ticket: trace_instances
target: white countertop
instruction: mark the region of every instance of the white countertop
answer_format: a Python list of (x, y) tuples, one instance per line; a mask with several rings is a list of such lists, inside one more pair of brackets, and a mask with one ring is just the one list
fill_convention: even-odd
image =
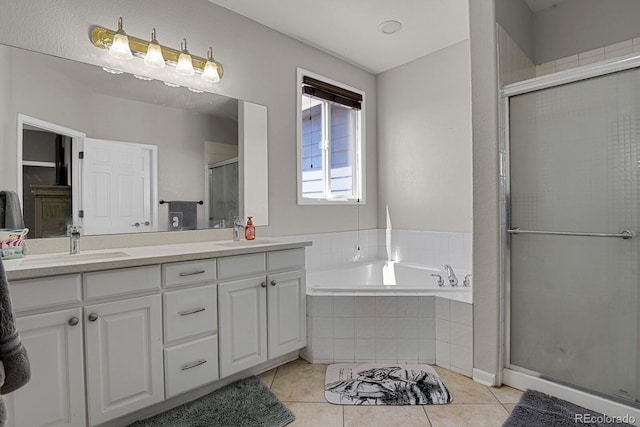
[(252, 241), (219, 241), (173, 244), (110, 249), (106, 250), (82, 251), (76, 255), (71, 255), (67, 253), (54, 253), (38, 255), (28, 255), (20, 259), (2, 260), (9, 280), (15, 280), (66, 274), (141, 266), (155, 264), (212, 258), (277, 250), (293, 249), (311, 246), (312, 242), (287, 242), (269, 238), (265, 238)]

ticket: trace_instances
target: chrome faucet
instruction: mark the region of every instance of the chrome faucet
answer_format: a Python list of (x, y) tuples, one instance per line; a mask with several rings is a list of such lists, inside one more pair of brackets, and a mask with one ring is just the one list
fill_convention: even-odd
[(471, 274), (467, 274), (464, 279), (463, 282), (463, 286), (466, 287), (470, 287), (471, 285), (471, 281), (470, 279), (472, 275)]
[(444, 287), (444, 281), (441, 275), (439, 274), (431, 274), (431, 276), (436, 277), (437, 277), (437, 283), (438, 287)]
[(80, 238), (81, 236), (80, 231), (80, 227), (76, 226), (69, 226), (70, 246), (70, 255), (78, 254), (80, 251)]
[(444, 269), (446, 273), (448, 278), (449, 284), (452, 287), (457, 287), (458, 285), (458, 279), (455, 274), (450, 264), (445, 264)]
[(241, 236), (244, 232), (244, 226), (242, 222), (238, 216), (234, 216), (233, 231), (233, 241), (239, 241)]

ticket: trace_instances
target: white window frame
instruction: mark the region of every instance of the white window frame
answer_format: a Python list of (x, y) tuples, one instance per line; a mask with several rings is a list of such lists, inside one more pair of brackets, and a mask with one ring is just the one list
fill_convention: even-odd
[[(297, 136), (296, 140), (297, 152), (297, 205), (335, 205), (366, 204), (366, 103), (365, 92), (323, 76), (301, 68), (297, 68), (296, 91), (296, 122)], [(354, 180), (354, 192), (353, 196), (320, 197), (316, 198), (303, 197), (302, 162), (302, 86), (303, 76), (308, 76), (362, 95), (361, 108), (358, 113), (359, 119), (357, 125), (358, 129), (355, 151), (355, 158), (353, 166)], [(330, 170), (327, 164), (323, 164), (323, 171), (326, 175), (325, 183), (328, 185)], [(330, 151), (328, 156), (324, 156), (324, 163), (330, 162)]]

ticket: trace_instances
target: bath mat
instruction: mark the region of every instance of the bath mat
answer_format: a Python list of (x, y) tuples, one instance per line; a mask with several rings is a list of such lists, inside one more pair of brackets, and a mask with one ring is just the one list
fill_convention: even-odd
[(137, 427), (181, 426), (200, 427), (211, 426), (228, 427), (281, 427), (287, 425), (296, 418), (293, 414), (269, 389), (262, 381), (254, 376), (252, 376), (235, 382), (202, 397), (150, 418), (138, 421), (130, 425)]
[(452, 402), (452, 397), (437, 373), (431, 366), (423, 364), (416, 365), (376, 364), (333, 364), (327, 367), (325, 379), (325, 397), (327, 401), (334, 404), (351, 405), (412, 405), (443, 404)]
[(543, 426), (566, 427), (586, 426), (595, 427), (621, 427), (632, 426), (625, 421), (632, 421), (629, 416), (618, 419), (614, 417), (609, 417), (574, 404), (533, 390), (527, 390), (521, 397), (519, 402), (513, 409), (510, 415), (502, 427), (534, 427)]

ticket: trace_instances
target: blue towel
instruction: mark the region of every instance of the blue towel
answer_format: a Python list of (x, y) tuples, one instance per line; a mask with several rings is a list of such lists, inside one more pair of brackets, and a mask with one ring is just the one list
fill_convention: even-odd
[[(0, 369), (0, 395), (4, 395), (8, 393), (12, 392), (26, 384), (30, 379), (30, 365), (26, 350), (22, 344), (16, 327), (9, 290), (9, 286), (3, 263), (0, 258)], [(6, 409), (3, 401), (0, 396), (0, 426), (5, 425), (6, 415)]]
[(22, 210), (19, 198), (16, 192), (10, 191), (0, 191), (0, 228), (22, 229), (25, 227), (22, 212)]

